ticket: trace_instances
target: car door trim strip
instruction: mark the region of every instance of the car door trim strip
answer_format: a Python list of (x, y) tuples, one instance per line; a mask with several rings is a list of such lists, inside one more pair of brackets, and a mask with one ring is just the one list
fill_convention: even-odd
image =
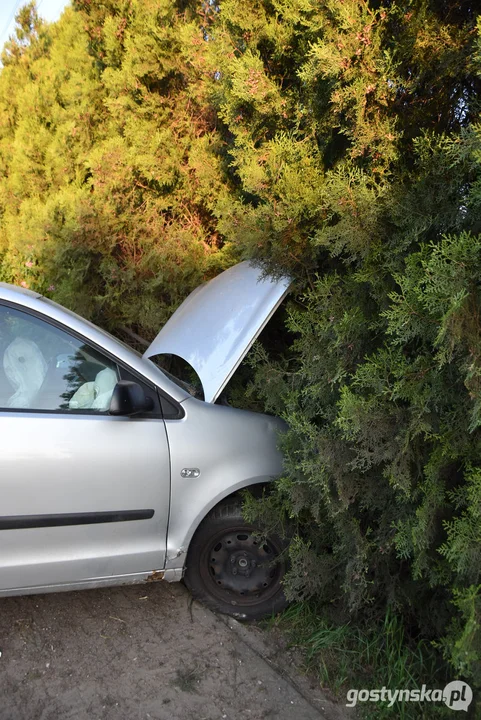
[(120, 522), (151, 519), (154, 515), (154, 509), (138, 509), (136, 510), (125, 510), (93, 512), (73, 513), (9, 516), (0, 516), (0, 530), (28, 529), (35, 528), (60, 527), (78, 525), (94, 524), (114, 522)]

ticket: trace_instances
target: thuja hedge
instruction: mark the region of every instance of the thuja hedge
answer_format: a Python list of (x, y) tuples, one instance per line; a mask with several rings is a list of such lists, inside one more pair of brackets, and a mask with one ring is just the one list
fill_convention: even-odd
[(480, 28), (475, 1), (257, 0), (208, 2), (161, 0), (75, 0), (56, 25), (43, 24), (31, 5), (19, 13), (17, 34), (4, 47), (0, 77), (0, 247), (2, 278), (45, 292), (114, 331), (125, 327), (149, 339), (191, 288), (241, 258), (251, 258), (273, 274), (290, 273), (295, 281), (283, 328), (253, 354), (256, 387), (264, 409), (285, 416), (290, 429), (282, 439), (286, 470), (258, 511), (271, 523), (284, 515), (294, 529), (287, 592), (294, 599), (314, 598), (347, 619), (374, 622), (393, 611), (415, 632), (435, 641), (459, 673), (480, 682), (481, 522), (481, 224)]

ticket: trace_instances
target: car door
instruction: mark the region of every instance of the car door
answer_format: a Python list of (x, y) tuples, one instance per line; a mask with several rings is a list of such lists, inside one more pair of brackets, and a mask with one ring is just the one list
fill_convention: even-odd
[(38, 315), (14, 305), (0, 305), (0, 593), (59, 585), (91, 584), (164, 568), (170, 488), (170, 464), (166, 432), (155, 390), (147, 382), (143, 389), (156, 400), (154, 411), (134, 418), (109, 416), (108, 410), (113, 388), (124, 370), (116, 360), (80, 337)]

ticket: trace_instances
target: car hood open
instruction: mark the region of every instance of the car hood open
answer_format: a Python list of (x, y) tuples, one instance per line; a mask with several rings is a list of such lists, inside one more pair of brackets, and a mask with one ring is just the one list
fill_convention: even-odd
[(214, 402), (221, 392), (261, 331), (286, 295), (291, 282), (289, 278), (272, 279), (268, 277), (262, 278), (262, 270), (245, 261), (223, 272), (191, 293), (167, 322), (144, 354), (147, 359), (160, 354), (177, 355), (189, 363), (197, 373), (203, 386), (205, 402)]

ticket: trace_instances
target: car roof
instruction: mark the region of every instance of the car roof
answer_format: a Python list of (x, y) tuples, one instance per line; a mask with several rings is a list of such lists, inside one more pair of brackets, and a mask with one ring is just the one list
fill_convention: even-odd
[(15, 285), (4, 282), (0, 282), (0, 297), (3, 299), (9, 299), (12, 295), (16, 298), (21, 295), (38, 298), (42, 297), (40, 294), (29, 289), (25, 288)]

